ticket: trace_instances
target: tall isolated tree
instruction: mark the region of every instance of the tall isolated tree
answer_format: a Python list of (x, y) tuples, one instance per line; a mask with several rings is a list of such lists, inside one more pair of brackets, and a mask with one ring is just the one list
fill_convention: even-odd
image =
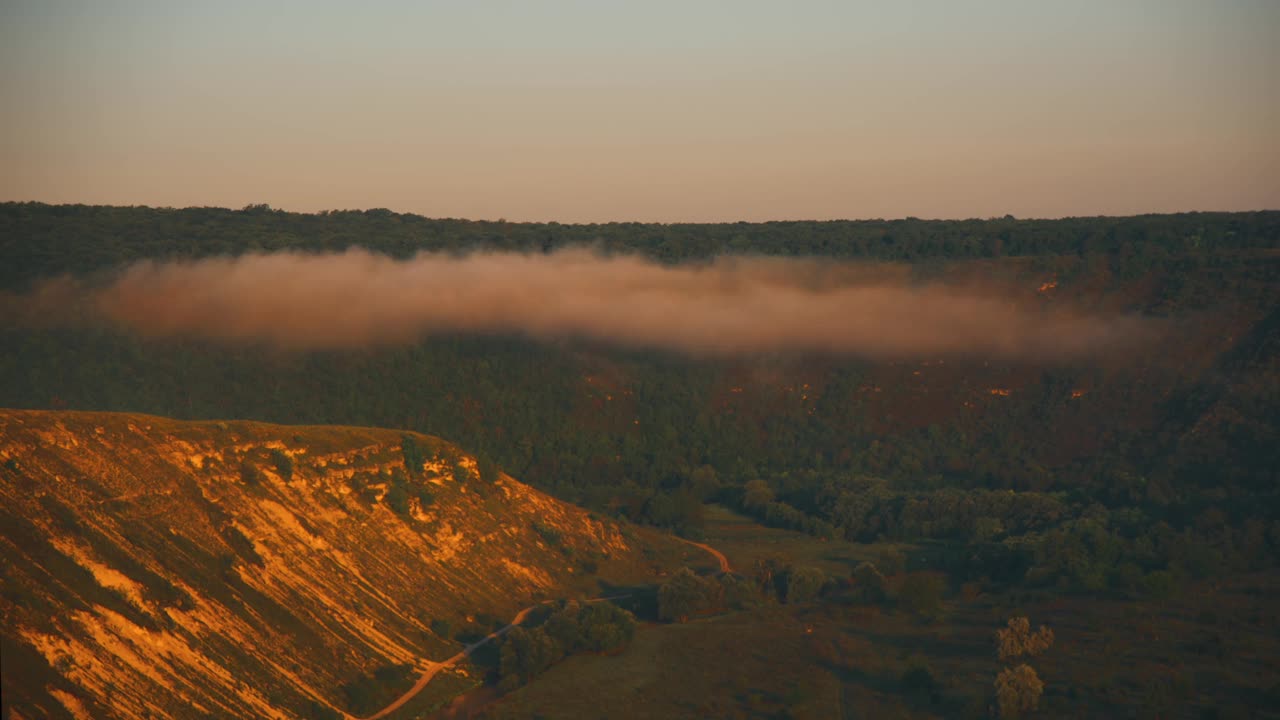
[(405, 468), (410, 477), (415, 477), (422, 472), (424, 464), (424, 457), (421, 449), (412, 435), (406, 434), (402, 434), (402, 451)]
[(1039, 700), (1043, 692), (1044, 685), (1033, 668), (1026, 664), (1022, 664), (1014, 668), (1005, 668), (998, 675), (995, 682), (998, 706), (1000, 717), (1007, 720), (1015, 719), (1037, 708)]

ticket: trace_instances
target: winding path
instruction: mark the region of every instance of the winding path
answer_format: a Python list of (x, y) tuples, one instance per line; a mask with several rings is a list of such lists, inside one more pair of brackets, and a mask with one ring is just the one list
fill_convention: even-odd
[[(509, 624), (468, 645), (461, 651), (443, 662), (426, 661), (427, 667), (412, 688), (390, 704), (374, 714), (363, 718), (347, 715), (350, 720), (379, 720), (394, 712), (411, 700), (429, 684), (436, 674), (452, 666), (472, 653), (481, 646), (507, 633), (514, 627), (522, 623), (532, 611), (554, 601), (549, 600), (521, 609)], [(699, 548), (713, 555), (719, 564), (721, 573), (731, 573), (730, 563), (723, 553), (708, 545), (677, 537), (682, 542)], [(625, 594), (595, 598), (585, 601), (590, 603), (620, 599), (629, 596)]]
[(720, 551), (708, 545), (677, 537), (680, 541), (699, 548), (713, 555), (719, 563), (720, 568), (720, 572), (726, 574), (732, 572), (730, 564), (726, 556)]

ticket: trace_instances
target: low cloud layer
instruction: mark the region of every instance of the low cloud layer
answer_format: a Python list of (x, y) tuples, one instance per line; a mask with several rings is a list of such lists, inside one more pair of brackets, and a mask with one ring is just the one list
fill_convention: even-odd
[(1101, 317), (943, 284), (916, 285), (907, 282), (902, 269), (829, 262), (759, 258), (722, 258), (708, 264), (665, 266), (632, 256), (604, 257), (581, 248), (549, 255), (500, 253), (466, 255), (422, 254), (403, 262), (361, 250), (325, 255), (283, 253), (165, 263), (144, 262), (128, 267), (107, 284), (89, 289), (72, 280), (51, 281), (27, 299), (31, 304), (83, 303), (91, 316), (148, 336), (189, 336), (230, 343), (259, 344), (285, 349), (332, 349), (407, 344), (436, 333), (516, 333), (538, 338), (584, 338), (630, 347), (658, 348), (705, 356), (798, 351), (882, 357), (962, 355), (1025, 359), (1076, 359), (1132, 343), (1147, 332), (1143, 321), (1132, 317)]

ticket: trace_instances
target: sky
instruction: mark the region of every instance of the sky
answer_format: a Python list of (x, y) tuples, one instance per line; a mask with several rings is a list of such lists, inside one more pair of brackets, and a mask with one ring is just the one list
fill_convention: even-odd
[(237, 207), (259, 203), (297, 211), (380, 207), (438, 217), (576, 222), (655, 222), (917, 217), (1029, 217), (1280, 208), (1280, 3), (1273, 0), (1075, 0), (1069, 3), (1014, 0), (819, 1), (602, 0), (286, 2), (0, 0), (0, 199), (92, 204)]

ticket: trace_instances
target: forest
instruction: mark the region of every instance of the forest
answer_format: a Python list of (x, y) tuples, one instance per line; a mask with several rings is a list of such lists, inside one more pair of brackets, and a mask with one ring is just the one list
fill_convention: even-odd
[(1280, 212), (1206, 213), (1110, 218), (786, 222), (695, 225), (567, 225), (431, 219), (379, 210), (299, 214), (270, 209), (103, 207), (0, 204), (0, 291), (12, 299), (45, 279), (68, 273), (94, 282), (139, 259), (186, 259), (281, 251), (332, 252), (356, 246), (401, 259), (423, 251), (546, 251), (585, 245), (605, 254), (634, 254), (673, 264), (741, 254), (907, 263), (918, 278), (964, 273), (1090, 307), (1114, 308), (1176, 323), (1177, 331), (1150, 352), (1115, 362), (1041, 362), (970, 358), (872, 359), (831, 354), (775, 353), (704, 359), (575, 340), (543, 342), (512, 335), (438, 335), (401, 348), (296, 352), (187, 338), (149, 339), (103, 326), (47, 327), (0, 316), (0, 406), (135, 411), (188, 419), (243, 418), (285, 423), (385, 426), (448, 437), (519, 479), (587, 507), (698, 538), (709, 501), (732, 507), (770, 525), (861, 542), (888, 540), (919, 543), (955, 582), (1162, 597), (1185, 581), (1272, 567), (1280, 547), (1280, 301)]

